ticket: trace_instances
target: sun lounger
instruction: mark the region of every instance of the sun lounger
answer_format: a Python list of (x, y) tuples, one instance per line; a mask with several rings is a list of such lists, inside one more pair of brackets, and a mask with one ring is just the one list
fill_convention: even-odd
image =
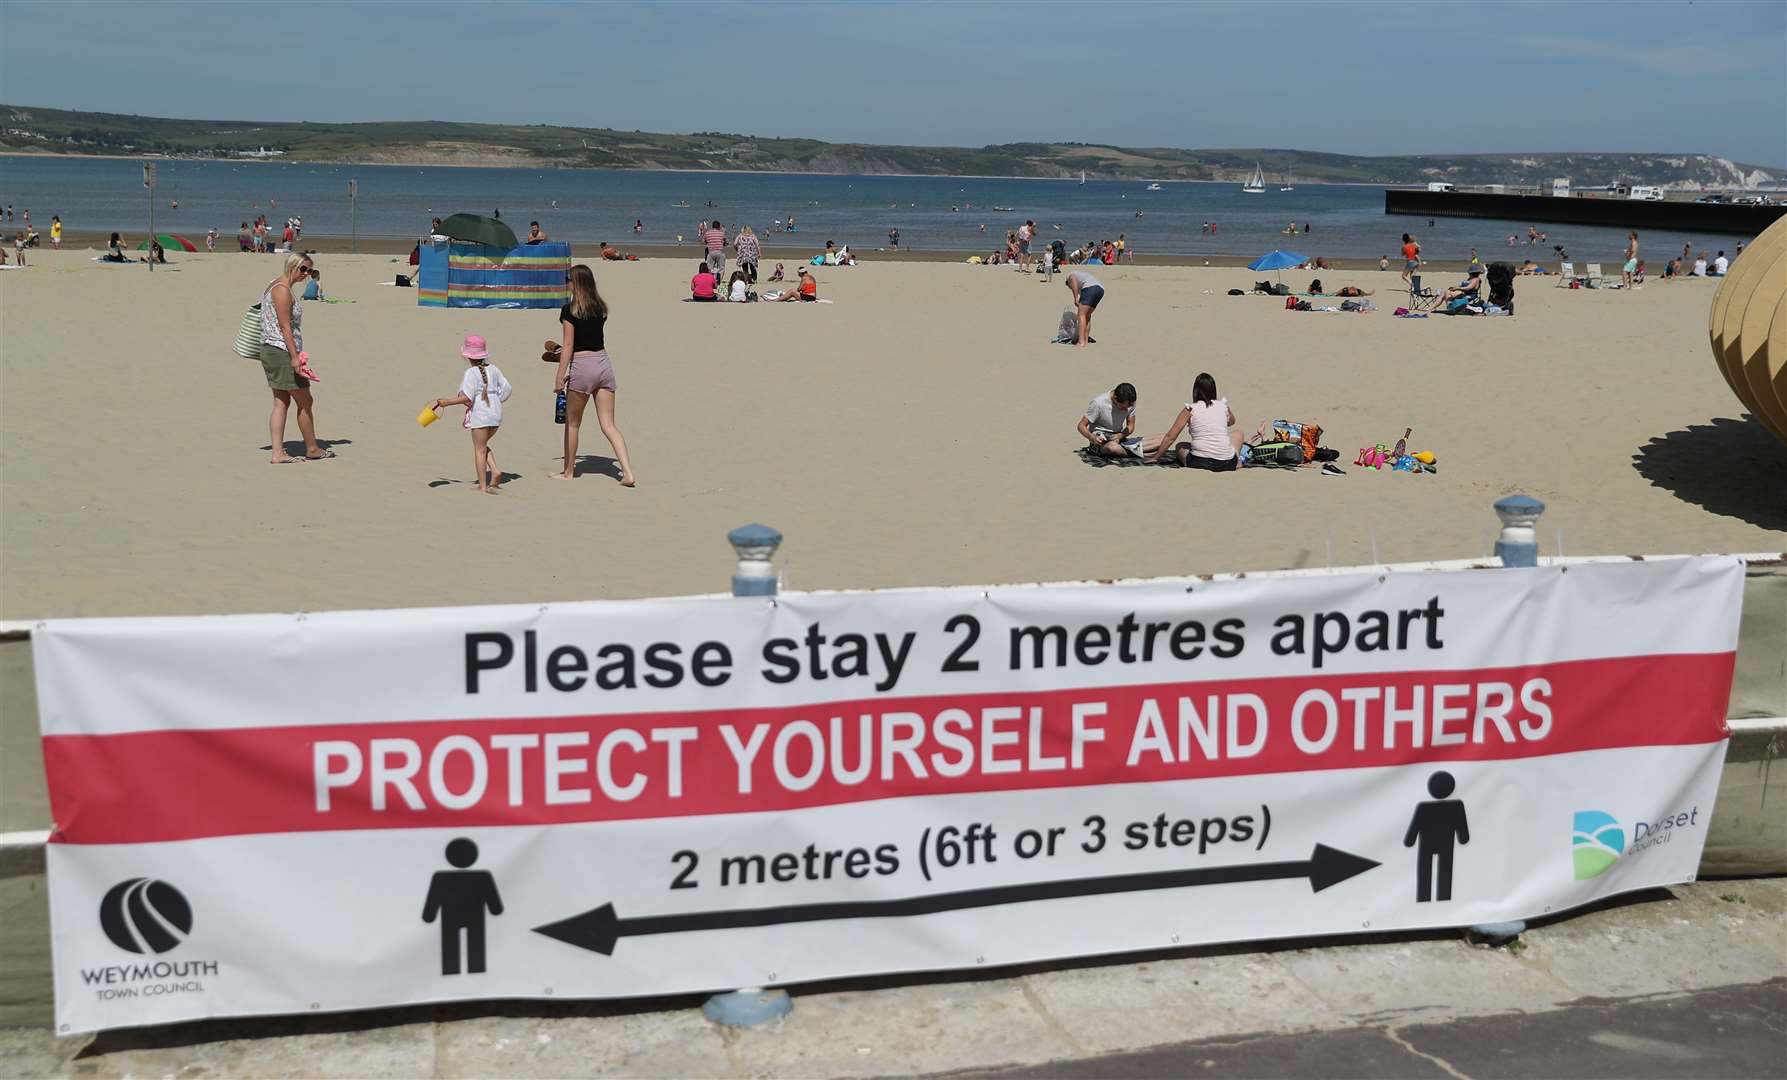
[(1554, 287), (1567, 289), (1575, 278), (1575, 270), (1573, 262), (1566, 261), (1561, 263), (1558, 278)]
[(1585, 285), (1589, 288), (1603, 288), (1604, 280), (1601, 264), (1595, 263), (1589, 263), (1586, 267)]

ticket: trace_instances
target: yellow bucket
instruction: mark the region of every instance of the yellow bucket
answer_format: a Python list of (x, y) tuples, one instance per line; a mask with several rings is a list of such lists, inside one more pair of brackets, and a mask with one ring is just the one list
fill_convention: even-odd
[(417, 421), (420, 426), (425, 428), (439, 419), (439, 415), (437, 411), (432, 408), (425, 408), (417, 415)]

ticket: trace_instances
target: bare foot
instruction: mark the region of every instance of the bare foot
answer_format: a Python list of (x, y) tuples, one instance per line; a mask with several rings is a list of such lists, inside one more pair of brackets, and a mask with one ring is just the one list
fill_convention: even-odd
[(548, 476), (552, 479), (565, 480), (574, 478), (568, 473), (555, 473)]
[(271, 458), (270, 463), (275, 464), (293, 463), (305, 460), (288, 455), (283, 456), (275, 457)]
[(630, 474), (622, 476), (620, 482), (622, 486), (630, 488), (636, 487), (636, 478)]
[(485, 489), (482, 489), (484, 493), (492, 495), (500, 494), (500, 490), (497, 486), (493, 485)]

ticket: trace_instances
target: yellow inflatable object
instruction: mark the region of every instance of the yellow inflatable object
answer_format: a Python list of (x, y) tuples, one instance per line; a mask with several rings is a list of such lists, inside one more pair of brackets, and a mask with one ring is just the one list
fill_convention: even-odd
[(965, 261), (969, 264), (979, 265), (983, 263), (983, 258), (977, 255), (975, 256), (971, 256)]
[(1435, 464), (1437, 459), (1433, 453), (1428, 451), (1417, 451), (1410, 455), (1423, 464)]
[(1709, 337), (1715, 361), (1731, 389), (1751, 414), (1782, 442), (1787, 444), (1787, 319), (1782, 318), (1787, 309), (1787, 217), (1782, 217), (1755, 239), (1720, 284), (1709, 311)]

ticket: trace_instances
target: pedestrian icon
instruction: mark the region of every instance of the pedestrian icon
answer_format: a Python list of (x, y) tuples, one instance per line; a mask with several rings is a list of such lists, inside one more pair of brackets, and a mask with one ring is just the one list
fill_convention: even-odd
[(468, 870), (478, 859), (478, 848), (469, 838), (455, 838), (445, 848), (445, 859), (456, 869), (439, 871), (433, 875), (422, 915), (423, 922), (434, 922), (438, 916), (441, 924), (441, 970), (443, 975), (461, 974), (461, 932), (464, 932), (464, 966), (467, 973), (480, 974), (486, 971), (485, 930), (486, 912), (493, 916), (502, 915), (503, 907), (492, 873), (484, 870)]
[(1450, 797), (1455, 789), (1455, 780), (1448, 772), (1438, 771), (1429, 778), (1427, 788), (1433, 800), (1419, 803), (1411, 819), (1403, 841), (1405, 847), (1417, 846), (1416, 902), (1445, 901), (1451, 900), (1454, 845), (1469, 843), (1469, 831), (1463, 801)]

